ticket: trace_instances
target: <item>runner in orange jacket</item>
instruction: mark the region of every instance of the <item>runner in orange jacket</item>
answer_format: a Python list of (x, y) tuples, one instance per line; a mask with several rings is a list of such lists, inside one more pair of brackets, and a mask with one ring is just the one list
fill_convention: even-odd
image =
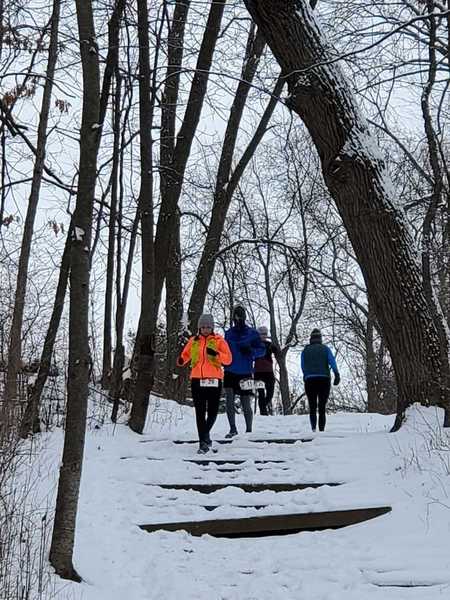
[(199, 334), (190, 338), (177, 361), (179, 366), (186, 366), (190, 363), (191, 371), (191, 386), (196, 416), (196, 420), (199, 439), (199, 454), (204, 454), (208, 452), (212, 444), (210, 436), (210, 432), (217, 418), (224, 374), (222, 365), (229, 365), (232, 361), (232, 356), (228, 345), (222, 336), (214, 333), (214, 320), (211, 314), (202, 314), (198, 323)]

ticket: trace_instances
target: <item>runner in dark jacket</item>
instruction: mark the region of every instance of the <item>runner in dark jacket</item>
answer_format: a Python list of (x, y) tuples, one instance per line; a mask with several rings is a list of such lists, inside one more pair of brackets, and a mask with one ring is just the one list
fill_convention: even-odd
[(330, 391), (330, 367), (334, 373), (334, 385), (338, 385), (340, 381), (340, 377), (335, 359), (329, 347), (322, 343), (322, 336), (319, 329), (314, 329), (311, 333), (310, 342), (304, 349), (301, 356), (301, 364), (305, 386), (305, 391), (308, 399), (310, 414), (310, 420), (312, 431), (316, 431), (317, 419), (317, 406), (319, 411), (319, 430), (324, 432), (326, 421), (326, 405)]
[(251, 399), (254, 393), (253, 382), (253, 361), (264, 354), (265, 350), (257, 330), (245, 324), (246, 312), (242, 306), (238, 305), (233, 310), (233, 326), (225, 332), (225, 338), (231, 350), (233, 359), (231, 364), (225, 367), (224, 384), (227, 414), (231, 431), (226, 435), (227, 439), (237, 434), (235, 419), (235, 410), (234, 401), (235, 395), (239, 395), (244, 414), (246, 425), (246, 432), (251, 432), (253, 416), (251, 405)]
[(257, 330), (260, 335), (261, 340), (265, 348), (265, 355), (256, 359), (254, 368), (255, 370), (254, 377), (255, 381), (263, 381), (265, 388), (257, 388), (259, 409), (261, 415), (267, 415), (272, 414), (272, 400), (274, 392), (275, 378), (273, 364), (273, 354), (275, 350), (274, 344), (267, 338), (269, 329), (265, 326), (260, 326)]

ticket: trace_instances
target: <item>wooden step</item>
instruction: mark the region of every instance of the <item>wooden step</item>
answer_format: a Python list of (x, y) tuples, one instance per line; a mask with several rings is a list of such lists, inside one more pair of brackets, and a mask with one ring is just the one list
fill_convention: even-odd
[[(218, 466), (218, 468), (213, 470), (214, 469), (204, 469), (205, 472), (212, 472), (210, 473), (219, 472), (223, 473), (230, 472), (245, 472), (246, 470), (245, 468), (233, 467), (222, 467)], [(266, 471), (270, 471), (272, 467), (256, 466), (255, 469), (260, 472)], [(286, 466), (284, 467), (277, 467), (277, 471), (288, 471), (292, 468)]]
[(184, 530), (193, 535), (199, 536), (206, 534), (218, 537), (228, 537), (233, 538), (290, 534), (302, 531), (307, 531), (339, 528), (366, 521), (392, 511), (390, 506), (365, 508), (308, 513), (261, 516), (227, 519), (209, 520), (190, 522), (178, 522), (151, 524), (141, 524), (140, 528), (149, 532), (161, 530), (170, 531)]
[(173, 490), (188, 490), (197, 491), (206, 494), (212, 493), (219, 490), (232, 487), (241, 489), (246, 492), (250, 492), (273, 491), (277, 492), (284, 491), (295, 491), (310, 488), (317, 488), (323, 486), (337, 486), (342, 484), (339, 482), (317, 483), (307, 483), (241, 483), (230, 481), (225, 483), (207, 484), (188, 483), (182, 484), (159, 484), (153, 483), (144, 485)]
[(199, 459), (182, 459), (186, 462), (197, 464), (201, 466), (206, 466), (210, 464), (221, 465), (225, 465), (229, 464), (238, 465), (243, 464), (247, 462), (251, 464), (268, 464), (272, 463), (279, 464), (287, 462), (283, 460), (263, 460), (241, 459), (227, 459), (229, 460), (221, 459), (205, 459), (207, 460)]
[[(212, 440), (219, 444), (231, 444), (235, 440), (244, 440), (249, 442), (258, 443), (262, 443), (289, 444), (293, 444), (297, 442), (310, 442), (315, 438), (311, 437), (304, 437), (300, 438), (266, 438), (268, 439), (260, 438), (240, 438), (222, 439)], [(189, 440), (170, 440), (175, 444), (198, 444), (200, 441), (191, 439)], [(149, 442), (154, 440), (142, 440), (141, 443)]]

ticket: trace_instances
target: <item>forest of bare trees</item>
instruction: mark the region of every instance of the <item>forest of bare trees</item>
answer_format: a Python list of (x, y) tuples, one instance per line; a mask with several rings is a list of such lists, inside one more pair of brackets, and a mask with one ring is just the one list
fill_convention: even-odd
[(64, 418), (65, 437), (50, 555), (52, 565), (60, 576), (79, 581), (72, 559), (90, 389), (101, 389), (111, 421), (126, 417), (133, 433), (144, 432), (151, 391), (182, 403), (189, 402), (186, 374), (175, 364), (187, 332), (195, 332), (202, 311), (214, 312), (219, 327), (227, 327), (235, 301), (243, 302), (254, 325), (267, 325), (275, 347), (278, 413), (288, 415), (300, 407), (299, 354), (313, 326), (321, 327), (337, 351), (344, 380), (333, 401), (340, 408), (393, 414), (392, 430), (400, 429), (408, 406), (415, 402), (444, 408), (446, 426), (450, 426), (449, 328), (450, 324), (450, 164), (449, 145), (450, 4), (444, 0), (385, 0), (375, 3), (358, 0), (220, 0), (214, 1), (50, 0), (38, 3), (15, 0), (0, 3), (0, 442), (5, 448), (56, 424), (47, 417), (52, 381), (62, 380), (58, 398)]

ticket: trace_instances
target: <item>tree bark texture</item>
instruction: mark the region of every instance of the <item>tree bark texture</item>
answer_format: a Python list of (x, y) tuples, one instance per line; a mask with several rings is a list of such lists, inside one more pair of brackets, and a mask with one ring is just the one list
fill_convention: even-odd
[(58, 54), (58, 36), (60, 16), (60, 0), (54, 0), (51, 21), (50, 39), (45, 83), (39, 120), (35, 161), (33, 171), (31, 189), (27, 209), (18, 267), (15, 297), (8, 352), (8, 361), (6, 387), (6, 398), (9, 403), (16, 398), (16, 387), (17, 375), (21, 364), (22, 346), (22, 331), (30, 254), (36, 214), (40, 194), (45, 158), (48, 122), (55, 70)]
[(50, 562), (61, 577), (77, 581), (81, 579), (73, 565), (73, 553), (76, 521), (84, 447), (90, 361), (88, 336), (89, 326), (89, 285), (90, 249), (99, 137), (100, 81), (98, 51), (95, 34), (92, 4), (90, 0), (76, 0), (76, 6), (83, 79), (83, 98), (80, 140), (80, 159), (77, 200), (72, 222), (70, 288), (68, 389), (65, 437), (56, 504), (55, 519), (50, 551)]
[(152, 77), (149, 59), (149, 30), (147, 0), (138, 0), (139, 78), (139, 110), (140, 132), (140, 176), (141, 180), (138, 206), (141, 228), (142, 256), (142, 278), (140, 328), (137, 342), (138, 346), (138, 363), (136, 383), (133, 392), (133, 403), (128, 426), (137, 433), (142, 433), (145, 426), (150, 394), (154, 377), (155, 334), (156, 320), (155, 301), (155, 273), (153, 195), (153, 168), (152, 149), (153, 143), (151, 129), (153, 121), (154, 93), (152, 93)]
[(424, 295), (418, 263), (412, 252), (413, 245), (399, 212), (393, 204), (392, 186), (380, 153), (364, 119), (361, 115), (343, 73), (315, 21), (314, 15), (307, 2), (298, 0), (244, 0), (247, 8), (259, 26), (287, 78), (289, 93), (288, 106), (302, 118), (319, 153), (325, 182), (337, 206), (354, 249), (385, 340), (389, 349), (397, 380), (399, 394), (397, 416), (393, 429), (400, 428), (407, 407), (414, 401), (449, 407), (449, 395), (445, 375), (448, 364), (443, 364), (439, 336), (430, 307)]

